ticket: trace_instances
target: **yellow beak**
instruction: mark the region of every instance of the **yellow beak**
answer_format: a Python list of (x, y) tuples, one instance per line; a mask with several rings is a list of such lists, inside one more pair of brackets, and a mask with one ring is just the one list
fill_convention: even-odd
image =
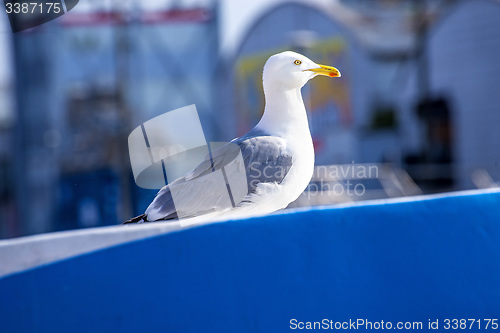
[(318, 68), (308, 69), (304, 71), (311, 71), (319, 75), (321, 75), (333, 77), (341, 77), (341, 73), (340, 72), (337, 68), (329, 66), (322, 65), (318, 65), (321, 66)]

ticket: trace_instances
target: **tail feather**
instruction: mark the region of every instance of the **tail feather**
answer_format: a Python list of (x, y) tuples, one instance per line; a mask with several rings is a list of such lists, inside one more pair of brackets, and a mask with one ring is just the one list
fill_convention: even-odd
[(135, 217), (123, 222), (122, 224), (139, 223), (141, 221), (148, 222), (146, 214), (143, 214), (136, 217)]

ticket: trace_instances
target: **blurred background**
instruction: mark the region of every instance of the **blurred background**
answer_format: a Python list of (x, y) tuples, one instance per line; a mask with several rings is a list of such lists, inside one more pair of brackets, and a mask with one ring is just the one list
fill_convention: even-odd
[[(308, 189), (291, 207), (304, 206), (500, 186), (500, 0), (319, 0), (299, 1), (265, 0), (190, 0), (132, 0), (124, 1), (80, 0), (77, 6), (64, 16), (38, 27), (13, 34), (5, 11), (0, 14), (0, 239), (52, 231), (117, 224), (143, 212), (157, 191), (140, 189), (133, 180), (126, 139), (132, 130), (149, 119), (180, 107), (196, 103), (207, 141), (228, 141), (252, 128), (261, 116), (264, 103), (261, 79), (262, 67), (270, 55), (286, 50), (296, 50), (316, 62), (339, 68), (343, 76), (337, 79), (315, 78), (303, 90), (316, 152), (316, 165), (342, 168), (372, 166), (378, 171), (370, 175), (337, 174), (316, 172)], [(353, 195), (346, 191), (353, 183), (362, 185), (363, 191)]]

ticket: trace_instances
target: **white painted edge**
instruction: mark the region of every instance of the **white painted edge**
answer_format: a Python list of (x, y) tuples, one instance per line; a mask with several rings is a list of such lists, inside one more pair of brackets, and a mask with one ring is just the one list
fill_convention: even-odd
[[(178, 222), (165, 222), (145, 223), (134, 225), (122, 225), (82, 229), (49, 233), (4, 240), (0, 240), (0, 278), (26, 270), (79, 255), (133, 241), (155, 236), (184, 230), (202, 225), (228, 221), (224, 218), (220, 217), (216, 219), (211, 219), (198, 224), (182, 225)], [(500, 193), (500, 188), (464, 191), (386, 199), (355, 202), (326, 206), (290, 209), (272, 214), (273, 215), (290, 214), (307, 211), (329, 209), (340, 209), (357, 206), (369, 206), (431, 200), (440, 198), (465, 196), (492, 193)]]

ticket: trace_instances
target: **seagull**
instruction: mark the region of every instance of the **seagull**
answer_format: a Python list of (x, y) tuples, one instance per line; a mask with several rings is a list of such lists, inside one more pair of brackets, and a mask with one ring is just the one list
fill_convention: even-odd
[[(300, 89), (311, 79), (319, 75), (334, 77), (341, 77), (340, 71), (334, 67), (317, 64), (303, 55), (290, 51), (286, 51), (271, 56), (265, 64), (263, 72), (263, 85), (265, 97), (265, 107), (263, 115), (257, 125), (246, 134), (215, 150), (206, 159), (190, 172), (163, 187), (143, 214), (123, 223), (140, 223), (158, 221), (172, 221), (182, 219), (201, 221), (212, 217), (237, 218), (268, 214), (285, 208), (304, 191), (311, 179), (314, 167), (314, 150), (305, 107)], [(233, 147), (238, 147), (243, 161), (247, 184), (243, 197), (236, 202), (227, 203), (220, 199), (228, 193), (215, 188), (219, 188), (203, 177), (217, 170), (227, 169), (229, 162), (234, 160), (234, 151)], [(183, 201), (189, 203), (182, 205), (182, 215), (176, 209), (172, 193), (174, 187), (177, 197), (181, 196)], [(225, 174), (226, 179), (232, 176)]]

